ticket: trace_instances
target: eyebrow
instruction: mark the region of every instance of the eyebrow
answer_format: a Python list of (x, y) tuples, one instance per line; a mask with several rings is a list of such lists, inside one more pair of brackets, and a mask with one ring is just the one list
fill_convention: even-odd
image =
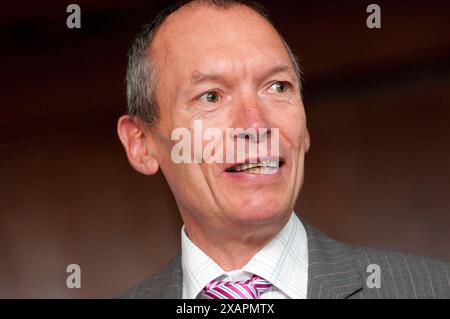
[(194, 71), (192, 74), (191, 79), (191, 83), (193, 84), (197, 84), (203, 82), (210, 81), (214, 81), (218, 80), (222, 78), (223, 77), (217, 74), (206, 74), (198, 71)]
[(264, 78), (268, 78), (276, 74), (281, 73), (288, 72), (293, 68), (288, 65), (282, 64), (284, 65), (278, 65), (269, 70), (263, 77)]
[[(203, 73), (199, 71), (194, 71), (192, 74), (191, 79), (191, 83), (193, 84), (197, 84), (202, 82), (213, 81), (217, 81), (223, 79), (223, 76), (219, 74), (209, 74)], [(272, 68), (261, 77), (263, 78), (268, 78), (276, 74), (290, 71), (293, 68), (288, 65), (282, 64), (283, 65), (278, 65)]]

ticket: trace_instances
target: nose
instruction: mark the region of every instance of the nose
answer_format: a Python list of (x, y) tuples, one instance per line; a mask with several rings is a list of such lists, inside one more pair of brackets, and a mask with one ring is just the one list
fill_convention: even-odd
[[(247, 94), (245, 95), (241, 95), (233, 106), (233, 128), (235, 129), (234, 136), (230, 136), (231, 139), (245, 139), (250, 141), (253, 143), (261, 143), (263, 139), (267, 139), (270, 135), (271, 129), (268, 119), (267, 108), (256, 94)], [(237, 129), (243, 129), (241, 130), (235, 130)]]

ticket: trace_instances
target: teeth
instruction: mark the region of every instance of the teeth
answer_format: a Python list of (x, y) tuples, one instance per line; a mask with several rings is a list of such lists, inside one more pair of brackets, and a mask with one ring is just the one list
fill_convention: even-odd
[(234, 167), (229, 170), (238, 172), (241, 171), (246, 171), (250, 173), (258, 173), (265, 174), (273, 172), (273, 168), (278, 168), (279, 164), (279, 162), (274, 160), (263, 160), (265, 161), (260, 161), (257, 163), (251, 163), (241, 164)]
[(265, 167), (257, 166), (259, 167), (254, 167), (247, 170), (245, 171), (249, 173), (260, 174), (272, 174), (276, 172), (277, 170), (277, 168), (270, 167), (264, 166)]

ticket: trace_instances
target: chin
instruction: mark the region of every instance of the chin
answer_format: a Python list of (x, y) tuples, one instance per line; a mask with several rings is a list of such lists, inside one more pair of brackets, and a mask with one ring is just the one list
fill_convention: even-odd
[(270, 198), (264, 198), (266, 199), (258, 200), (254, 199), (245, 201), (246, 200), (241, 201), (241, 204), (234, 207), (230, 211), (233, 215), (237, 222), (244, 223), (254, 224), (275, 222), (279, 220), (283, 220), (288, 215), (292, 212), (289, 206), (276, 200), (270, 200)]

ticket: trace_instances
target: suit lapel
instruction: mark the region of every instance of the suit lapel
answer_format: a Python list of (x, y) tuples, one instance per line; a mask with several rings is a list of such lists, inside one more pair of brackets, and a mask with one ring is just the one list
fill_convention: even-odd
[(364, 288), (364, 282), (360, 268), (351, 253), (351, 247), (338, 242), (325, 236), (312, 226), (304, 223), (307, 232), (308, 242), (308, 257), (309, 261), (308, 274), (308, 290), (307, 295), (308, 299), (334, 299), (347, 298), (356, 293)]

